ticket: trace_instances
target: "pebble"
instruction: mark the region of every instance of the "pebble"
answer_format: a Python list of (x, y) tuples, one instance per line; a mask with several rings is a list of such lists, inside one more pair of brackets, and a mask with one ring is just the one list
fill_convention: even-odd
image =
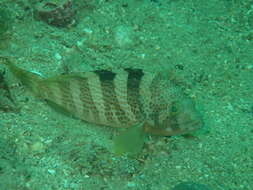
[(62, 59), (62, 57), (59, 53), (55, 53), (55, 55), (54, 55), (56, 60), (58, 60), (58, 61)]
[(35, 142), (35, 143), (31, 145), (31, 151), (35, 153), (43, 153), (45, 149), (45, 147), (43, 143), (39, 142)]
[(54, 175), (56, 172), (54, 169), (48, 169), (48, 173)]

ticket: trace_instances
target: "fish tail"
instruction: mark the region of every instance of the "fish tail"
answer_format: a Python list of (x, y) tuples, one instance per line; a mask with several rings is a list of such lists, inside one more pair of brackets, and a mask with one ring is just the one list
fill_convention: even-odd
[(1, 63), (7, 66), (8, 68), (16, 78), (20, 80), (22, 84), (28, 88), (34, 95), (39, 95), (39, 86), (40, 80), (41, 82), (43, 78), (37, 74), (36, 74), (32, 72), (27, 71), (18, 67), (8, 58), (4, 57), (0, 57), (0, 63)]

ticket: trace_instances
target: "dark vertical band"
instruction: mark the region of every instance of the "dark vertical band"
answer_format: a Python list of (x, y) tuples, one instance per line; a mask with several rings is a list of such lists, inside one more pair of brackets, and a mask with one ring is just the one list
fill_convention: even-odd
[(128, 119), (125, 112), (121, 107), (119, 104), (119, 103), (115, 90), (115, 84), (113, 83), (118, 82), (114, 80), (116, 76), (116, 73), (110, 71), (102, 70), (98, 70), (100, 71), (95, 71), (99, 78), (100, 79), (103, 96), (105, 107), (105, 115), (108, 121), (110, 121), (114, 123), (116, 123), (118, 122), (114, 120), (116, 119), (121, 123), (123, 124), (129, 121), (128, 120)]
[(140, 87), (141, 81), (144, 75), (143, 70), (139, 69), (134, 69), (128, 68), (124, 70), (128, 73), (127, 88), (127, 101), (131, 108), (131, 111), (135, 114), (137, 118), (140, 118), (141, 116), (142, 110), (143, 110), (141, 101), (140, 100)]

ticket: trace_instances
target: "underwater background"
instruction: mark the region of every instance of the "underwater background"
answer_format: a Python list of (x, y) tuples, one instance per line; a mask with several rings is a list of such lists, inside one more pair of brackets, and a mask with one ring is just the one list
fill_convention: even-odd
[[(12, 57), (19, 67), (48, 77), (68, 72), (91, 71), (98, 69), (127, 68), (139, 68), (151, 71), (168, 71), (180, 79), (182, 87), (189, 96), (194, 99), (206, 125), (202, 129), (191, 135), (170, 137), (150, 136), (140, 154), (136, 157), (118, 156), (113, 153), (113, 144), (114, 128), (99, 126), (66, 116), (55, 111), (42, 101), (32, 96), (6, 68), (0, 64), (0, 190), (112, 190), (116, 189), (129, 190), (253, 190), (253, 43), (253, 4), (251, 0), (212, 0), (208, 1), (198, 0), (74, 0), (1, 0), (0, 5), (0, 56)], [(184, 181), (194, 185), (185, 185)]]

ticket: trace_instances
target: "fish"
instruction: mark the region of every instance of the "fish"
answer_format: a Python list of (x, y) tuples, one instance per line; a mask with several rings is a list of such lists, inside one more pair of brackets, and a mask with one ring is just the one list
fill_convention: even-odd
[(117, 128), (124, 128), (126, 132), (115, 139), (116, 144), (120, 144), (118, 148), (117, 152), (128, 152), (137, 147), (135, 152), (139, 152), (143, 144), (144, 134), (153, 135), (168, 136), (188, 134), (201, 128), (204, 123), (201, 115), (196, 108), (194, 100), (185, 94), (182, 87), (171, 77), (169, 77), (167, 72), (149, 72), (142, 69), (126, 68), (114, 71), (106, 70), (97, 70), (86, 72), (62, 74), (47, 78), (42, 77), (36, 73), (28, 71), (18, 67), (9, 59), (6, 58), (0, 62), (5, 64), (13, 74), (25, 86), (37, 97), (44, 100), (52, 107), (61, 109), (75, 117), (87, 122), (99, 125)]

